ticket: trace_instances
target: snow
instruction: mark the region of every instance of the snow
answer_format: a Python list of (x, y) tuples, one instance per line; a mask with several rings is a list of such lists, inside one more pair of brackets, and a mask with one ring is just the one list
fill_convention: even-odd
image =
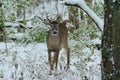
[(113, 4), (115, 1), (117, 0), (113, 0)]
[(93, 0), (97, 3), (103, 3), (104, 5), (104, 0)]
[[(6, 43), (2, 42), (0, 44), (0, 79), (5, 80), (17, 80), (21, 78), (22, 78), (25, 80), (61, 80), (59, 79), (66, 80), (82, 80), (85, 75), (86, 75), (89, 80), (100, 80), (101, 76), (100, 67), (101, 57), (101, 51), (99, 51), (95, 49), (93, 55), (90, 55), (90, 49), (85, 47), (83, 51), (86, 55), (79, 57), (75, 56), (71, 56), (71, 63), (70, 68), (67, 72), (64, 68), (66, 64), (66, 57), (64, 53), (62, 52), (65, 50), (63, 50), (60, 52), (58, 68), (57, 72), (53, 72), (57, 75), (49, 75), (49, 67), (47, 59), (47, 52), (46, 43), (37, 43), (31, 44), (33, 43), (26, 45), (26, 46), (14, 43), (7, 43), (8, 51), (9, 54), (8, 55), (5, 53), (6, 47), (5, 49), (5, 44)], [(85, 62), (80, 62), (82, 58), (87, 58), (90, 57), (91, 59), (91, 60), (84, 63)], [(61, 67), (62, 69), (59, 68)], [(83, 65), (85, 66), (82, 66)]]
[(99, 19), (101, 18), (97, 16), (96, 13), (91, 10), (86, 4), (84, 0), (65, 0), (66, 3), (71, 4), (76, 4), (80, 6), (84, 11), (88, 13), (89, 17), (90, 15), (91, 17), (97, 24), (102, 31), (103, 31), (103, 29), (104, 23), (102, 19)]
[(112, 16), (110, 13), (109, 15), (110, 19)]
[(9, 38), (14, 38), (19, 40), (25, 37), (29, 38), (27, 37), (30, 37), (26, 34), (22, 33), (15, 33), (17, 34), (13, 34), (9, 35)]
[(5, 22), (4, 25), (6, 26), (10, 26), (15, 27), (20, 25), (21, 24), (16, 22), (16, 23), (9, 22)]
[(86, 48), (83, 49), (83, 52), (89, 54), (91, 53), (90, 49), (86, 47)]
[[(53, 75), (49, 75), (49, 68), (47, 50), (46, 43), (31, 43), (27, 45), (22, 44), (18, 44), (14, 41), (10, 43), (7, 43), (8, 53), (7, 55), (6, 50), (5, 44), (4, 42), (0, 42), (0, 80), (82, 80), (86, 77), (85, 76), (89, 79), (87, 80), (101, 80), (101, 69), (100, 65), (101, 61), (101, 51), (96, 49), (93, 50), (93, 53), (95, 54), (91, 54), (91, 49), (87, 47), (79, 46), (83, 48), (83, 50), (78, 50), (77, 54), (75, 51), (78, 49), (75, 49), (74, 53), (72, 50), (71, 53), (70, 64), (70, 68), (67, 72), (65, 68), (66, 66), (66, 55), (63, 49), (62, 51), (61, 49), (60, 53), (58, 65), (58, 69), (55, 71), (52, 72), (54, 73)], [(30, 22), (27, 21), (27, 24), (24, 26), (31, 27), (33, 26), (33, 24), (31, 20), (39, 16), (40, 17), (43, 19), (44, 19), (47, 12), (51, 14), (54, 19), (55, 15), (56, 14), (57, 14), (55, 7), (55, 6), (57, 6), (52, 3), (42, 3), (38, 7), (30, 9), (31, 11), (32, 9), (33, 14), (29, 13), (28, 13), (27, 9), (25, 20), (29, 20)], [(103, 25), (102, 21), (99, 17), (95, 15), (95, 13), (91, 11), (92, 10), (88, 8), (84, 1), (85, 0), (64, 0), (67, 2), (74, 4), (79, 4), (85, 10), (94, 18), (97, 23), (98, 21), (99, 26), (101, 26)], [(13, 22), (5, 22), (5, 26), (13, 26), (13, 28), (20, 25), (22, 23), (18, 23), (18, 22), (23, 20), (21, 16), (19, 19), (17, 17), (16, 22), (12, 23)], [(60, 12), (60, 14), (65, 15), (62, 17), (67, 19), (67, 14), (64, 14), (67, 10), (65, 5), (58, 4), (59, 7), (61, 7), (58, 12)], [(12, 34), (8, 37), (20, 39), (29, 35), (26, 34), (14, 32), (17, 34)], [(101, 41), (99, 39), (95, 39), (89, 42), (93, 44), (99, 43), (100, 45), (101, 43)], [(77, 44), (79, 44), (79, 41), (72, 40), (71, 45), (69, 41), (70, 47), (71, 48), (73, 48), (72, 45)], [(7, 12), (15, 12), (15, 10), (11, 10), (11, 8), (8, 10), (10, 11), (6, 10), (5, 11), (6, 18), (8, 14), (9, 15)], [(37, 24), (39, 24), (34, 26), (43, 26), (38, 23), (34, 23)], [(42, 7), (46, 7), (43, 10)], [(73, 25), (69, 24), (67, 25), (71, 26)], [(43, 6), (42, 4), (43, 4), (45, 5)], [(64, 5), (64, 9), (63, 7)]]
[(90, 43), (95, 45), (96, 44), (101, 44), (101, 40), (98, 38), (91, 40)]

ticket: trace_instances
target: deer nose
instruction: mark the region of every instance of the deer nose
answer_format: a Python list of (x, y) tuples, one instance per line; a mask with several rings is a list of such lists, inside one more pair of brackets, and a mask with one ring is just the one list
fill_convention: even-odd
[(57, 34), (57, 31), (54, 31), (53, 34)]

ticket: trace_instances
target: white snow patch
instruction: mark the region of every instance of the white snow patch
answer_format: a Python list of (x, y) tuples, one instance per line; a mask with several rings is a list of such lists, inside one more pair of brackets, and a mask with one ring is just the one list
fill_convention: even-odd
[(22, 33), (15, 33), (17, 34), (13, 34), (9, 35), (9, 39), (10, 38), (22, 39), (24, 37), (30, 37), (26, 34)]
[(101, 40), (98, 38), (94, 39), (89, 42), (92, 44), (101, 44)]
[(115, 1), (117, 0), (113, 0), (113, 4)]
[[(100, 51), (96, 50), (94, 50), (94, 54), (91, 57), (92, 60), (88, 62), (86, 62), (86, 64), (83, 63), (85, 62), (80, 63), (81, 59), (82, 58), (84, 57), (85, 58), (90, 57), (90, 49), (88, 48), (86, 48), (82, 51), (86, 53), (86, 55), (84, 56), (82, 56), (78, 58), (77, 56), (71, 56), (71, 61), (70, 70), (66, 71), (64, 69), (66, 62), (66, 57), (65, 53), (63, 53), (64, 50), (60, 52), (58, 68), (59, 69), (55, 72), (53, 73), (57, 73), (56, 77), (55, 75), (50, 76), (49, 73), (49, 67), (47, 59), (48, 55), (47, 54), (47, 50), (46, 43), (43, 43), (29, 44), (25, 46), (19, 44), (13, 43), (7, 43), (8, 51), (9, 54), (7, 56), (5, 52), (4, 54), (6, 48), (5, 45), (5, 43), (1, 42), (0, 45), (0, 53), (3, 52), (0, 56), (0, 76), (3, 76), (3, 78), (0, 77), (0, 79), (5, 80), (16, 80), (21, 78), (22, 76), (21, 74), (23, 74), (23, 78), (25, 80), (32, 80), (30, 79), (37, 80), (41, 79), (44, 80), (61, 80), (59, 79), (66, 80), (74, 80), (72, 79), (78, 80), (82, 80), (82, 78), (85, 77), (81, 75), (85, 74), (89, 80), (100, 80), (100, 65), (99, 65), (101, 60), (101, 56)], [(81, 66), (81, 65), (86, 65), (85, 67)], [(61, 70), (60, 68), (60, 64), (62, 68)]]
[(110, 13), (109, 17), (111, 18), (112, 16)]
[(89, 54), (91, 53), (91, 50), (87, 47), (83, 49), (83, 52)]
[(6, 26), (10, 26), (15, 27), (20, 25), (20, 23), (16, 22), (15, 23), (9, 22), (5, 22), (4, 25)]

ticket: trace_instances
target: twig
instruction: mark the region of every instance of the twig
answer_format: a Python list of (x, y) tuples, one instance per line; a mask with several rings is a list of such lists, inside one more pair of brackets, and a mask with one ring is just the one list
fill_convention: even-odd
[(4, 40), (6, 49), (7, 56), (8, 54), (8, 50), (6, 38), (6, 35), (3, 29)]

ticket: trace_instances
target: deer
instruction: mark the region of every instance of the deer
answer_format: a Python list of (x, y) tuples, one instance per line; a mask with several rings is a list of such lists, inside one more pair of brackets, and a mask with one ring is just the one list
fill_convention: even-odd
[[(54, 21), (48, 18), (48, 16), (46, 16), (47, 19), (50, 27), (51, 27), (49, 31), (47, 32), (46, 43), (47, 41), (48, 56), (48, 60), (50, 68), (50, 74), (52, 74), (51, 71), (55, 69), (53, 68), (57, 69), (59, 54), (59, 53), (62, 47), (63, 48), (64, 48), (66, 52), (67, 56), (67, 69), (69, 69), (70, 59), (70, 48), (68, 46), (68, 30), (66, 26), (66, 23), (69, 21), (67, 20), (62, 21), (64, 22), (60, 22), (60, 17), (59, 15), (55, 21), (54, 19)], [(51, 56), (51, 52), (55, 53), (54, 54), (53, 57)]]

